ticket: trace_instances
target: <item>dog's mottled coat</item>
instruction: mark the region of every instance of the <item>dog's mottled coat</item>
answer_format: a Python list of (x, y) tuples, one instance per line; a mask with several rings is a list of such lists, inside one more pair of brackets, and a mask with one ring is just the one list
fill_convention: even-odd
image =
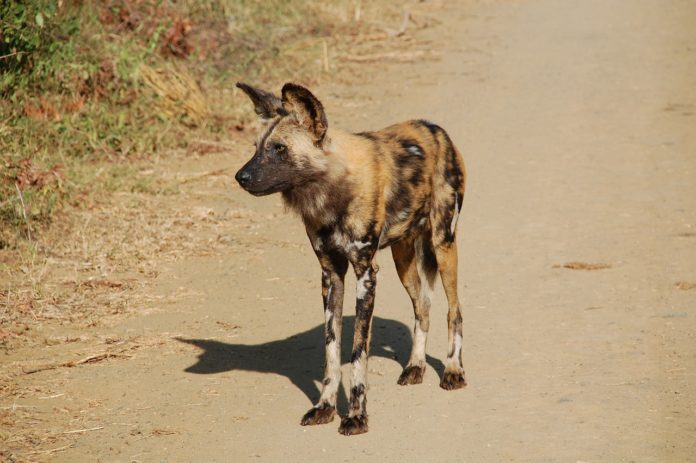
[(237, 172), (236, 179), (244, 189), (257, 196), (280, 192), (286, 204), (301, 216), (322, 270), (322, 291), (325, 319), (326, 360), (322, 393), (317, 403), (302, 419), (302, 425), (328, 423), (335, 417), (337, 392), (340, 385), (340, 353), (344, 282), (349, 263), (353, 267), (357, 280), (356, 320), (353, 341), (349, 414), (341, 420), (339, 432), (348, 435), (366, 432), (368, 428), (366, 408), (366, 371), (378, 268), (374, 260), (377, 250), (390, 246), (398, 274), (412, 301), (415, 315), (414, 340), (411, 356), (398, 381), (401, 385), (421, 383), (425, 369), (425, 349), (429, 323), (430, 297), (438, 269), (448, 301), (448, 353), (440, 385), (445, 389), (457, 389), (466, 386), (461, 356), (462, 338), (462, 319), (457, 292), (457, 258), (456, 227), (464, 195), (466, 174), (463, 159), (446, 132), (436, 124), (423, 120), (406, 121), (378, 131), (353, 134), (329, 127), (322, 104), (310, 91), (290, 82), (282, 88), (282, 98), (239, 82), (239, 86), (250, 98), (265, 127), (257, 142), (255, 155)]

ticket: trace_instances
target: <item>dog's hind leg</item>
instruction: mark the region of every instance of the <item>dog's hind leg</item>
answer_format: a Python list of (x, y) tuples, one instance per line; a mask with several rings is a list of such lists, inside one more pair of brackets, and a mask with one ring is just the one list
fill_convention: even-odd
[(421, 384), (425, 369), (425, 351), (430, 322), (429, 313), (434, 282), (437, 270), (437, 263), (431, 247), (429, 231), (420, 236), (399, 241), (392, 246), (392, 253), (400, 280), (411, 298), (415, 319), (412, 350), (409, 361), (402, 372), (397, 382), (401, 385)]
[[(431, 227), (433, 231), (432, 243), (437, 262), (448, 303), (448, 349), (444, 373), (440, 383), (441, 387), (447, 390), (463, 388), (466, 384), (462, 361), (462, 318), (458, 296), (458, 263), (456, 233), (456, 227), (462, 203), (464, 188), (463, 183), (458, 181), (450, 184), (452, 175), (448, 175), (445, 182), (436, 190), (435, 205), (431, 212)], [(457, 160), (453, 147), (449, 152), (453, 160)], [(454, 169), (450, 167), (448, 172)]]
[(440, 385), (443, 389), (450, 390), (466, 387), (462, 358), (462, 316), (458, 297), (457, 284), (457, 245), (454, 241), (448, 245), (444, 244), (435, 247), (435, 253), (440, 271), (440, 275), (448, 302), (447, 322), (448, 326), (448, 349), (444, 372)]

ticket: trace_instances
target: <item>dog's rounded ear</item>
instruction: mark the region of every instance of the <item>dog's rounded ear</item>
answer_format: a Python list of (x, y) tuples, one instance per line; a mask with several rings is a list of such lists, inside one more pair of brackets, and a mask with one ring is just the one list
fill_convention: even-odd
[(322, 143), (328, 127), (328, 123), (324, 109), (320, 101), (307, 89), (299, 85), (291, 83), (286, 83), (282, 89), (282, 104), (285, 111), (296, 119), (299, 124), (305, 128), (313, 137), (317, 146)]
[(247, 84), (237, 81), (236, 86), (246, 93), (253, 103), (256, 114), (262, 119), (271, 119), (280, 115), (286, 115), (286, 111), (284, 110), (280, 98), (271, 93), (253, 87)]

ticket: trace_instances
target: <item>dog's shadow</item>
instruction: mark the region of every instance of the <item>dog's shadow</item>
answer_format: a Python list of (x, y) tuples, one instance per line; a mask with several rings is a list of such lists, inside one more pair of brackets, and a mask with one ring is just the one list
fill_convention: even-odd
[[(316, 382), (322, 382), (324, 359), (324, 329), (322, 324), (311, 329), (284, 339), (258, 344), (231, 344), (213, 340), (176, 338), (180, 341), (197, 346), (203, 350), (195, 364), (185, 369), (186, 372), (198, 374), (211, 374), (237, 370), (255, 371), (285, 376), (305, 394), (312, 403), (316, 402), (320, 394)], [(410, 329), (401, 322), (374, 317), (372, 324), (372, 340), (369, 355), (393, 359), (405, 366), (409, 358), (411, 343)], [(355, 316), (346, 316), (343, 321), (342, 364), (350, 360)], [(439, 376), (443, 375), (444, 365), (440, 360), (427, 356), (427, 363), (436, 370)], [(338, 402), (339, 410), (347, 408), (346, 392), (340, 387)]]

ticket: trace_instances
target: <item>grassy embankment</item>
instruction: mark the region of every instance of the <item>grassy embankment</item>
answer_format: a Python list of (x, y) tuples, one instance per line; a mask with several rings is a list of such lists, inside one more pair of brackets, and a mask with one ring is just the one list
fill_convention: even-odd
[[(72, 321), (91, 317), (85, 306), (113, 308), (115, 296), (89, 301), (78, 296), (100, 288), (126, 290), (130, 283), (111, 281), (110, 275), (132, 270), (145, 274), (157, 273), (142, 263), (167, 248), (167, 238), (181, 231), (182, 214), (172, 209), (180, 184), (157, 175), (173, 152), (194, 157), (228, 149), (253, 118), (246, 98), (233, 87), (238, 79), (275, 89), (287, 79), (314, 85), (327, 80), (348, 79), (367, 65), (361, 63), (397, 57), (411, 46), (409, 35), (402, 32), (429, 25), (428, 15), (404, 17), (405, 4), (386, 2), (283, 0), (256, 1), (208, 0), (173, 2), (157, 0), (34, 0), (2, 2), (0, 15), (0, 347), (24, 338), (34, 325), (50, 320)], [(61, 268), (70, 268), (76, 277), (57, 279)]]
[(171, 260), (230, 247), (243, 254), (258, 244), (244, 226), (264, 218), (234, 205), (215, 211), (206, 206), (220, 200), (227, 206), (232, 172), (219, 166), (251, 146), (253, 116), (247, 98), (233, 87), (238, 79), (276, 90), (288, 79), (312, 86), (340, 80), (349, 83), (378, 71), (381, 62), (419, 59), (430, 54), (430, 44), (415, 39), (414, 29), (430, 26), (432, 2), (403, 4), (389, 1), (229, 0), (36, 0), (0, 2), (0, 356), (0, 461), (43, 461), (71, 445), (80, 436), (61, 432), (67, 420), (83, 420), (85, 404), (48, 411), (38, 408), (13, 406), (19, 399), (55, 394), (50, 384), (32, 380), (34, 372), (63, 368), (115, 358), (130, 358), (135, 350), (158, 346), (169, 339), (112, 336), (109, 330), (132, 312), (156, 309), (169, 300), (189, 297), (176, 292), (162, 300), (149, 289)]

